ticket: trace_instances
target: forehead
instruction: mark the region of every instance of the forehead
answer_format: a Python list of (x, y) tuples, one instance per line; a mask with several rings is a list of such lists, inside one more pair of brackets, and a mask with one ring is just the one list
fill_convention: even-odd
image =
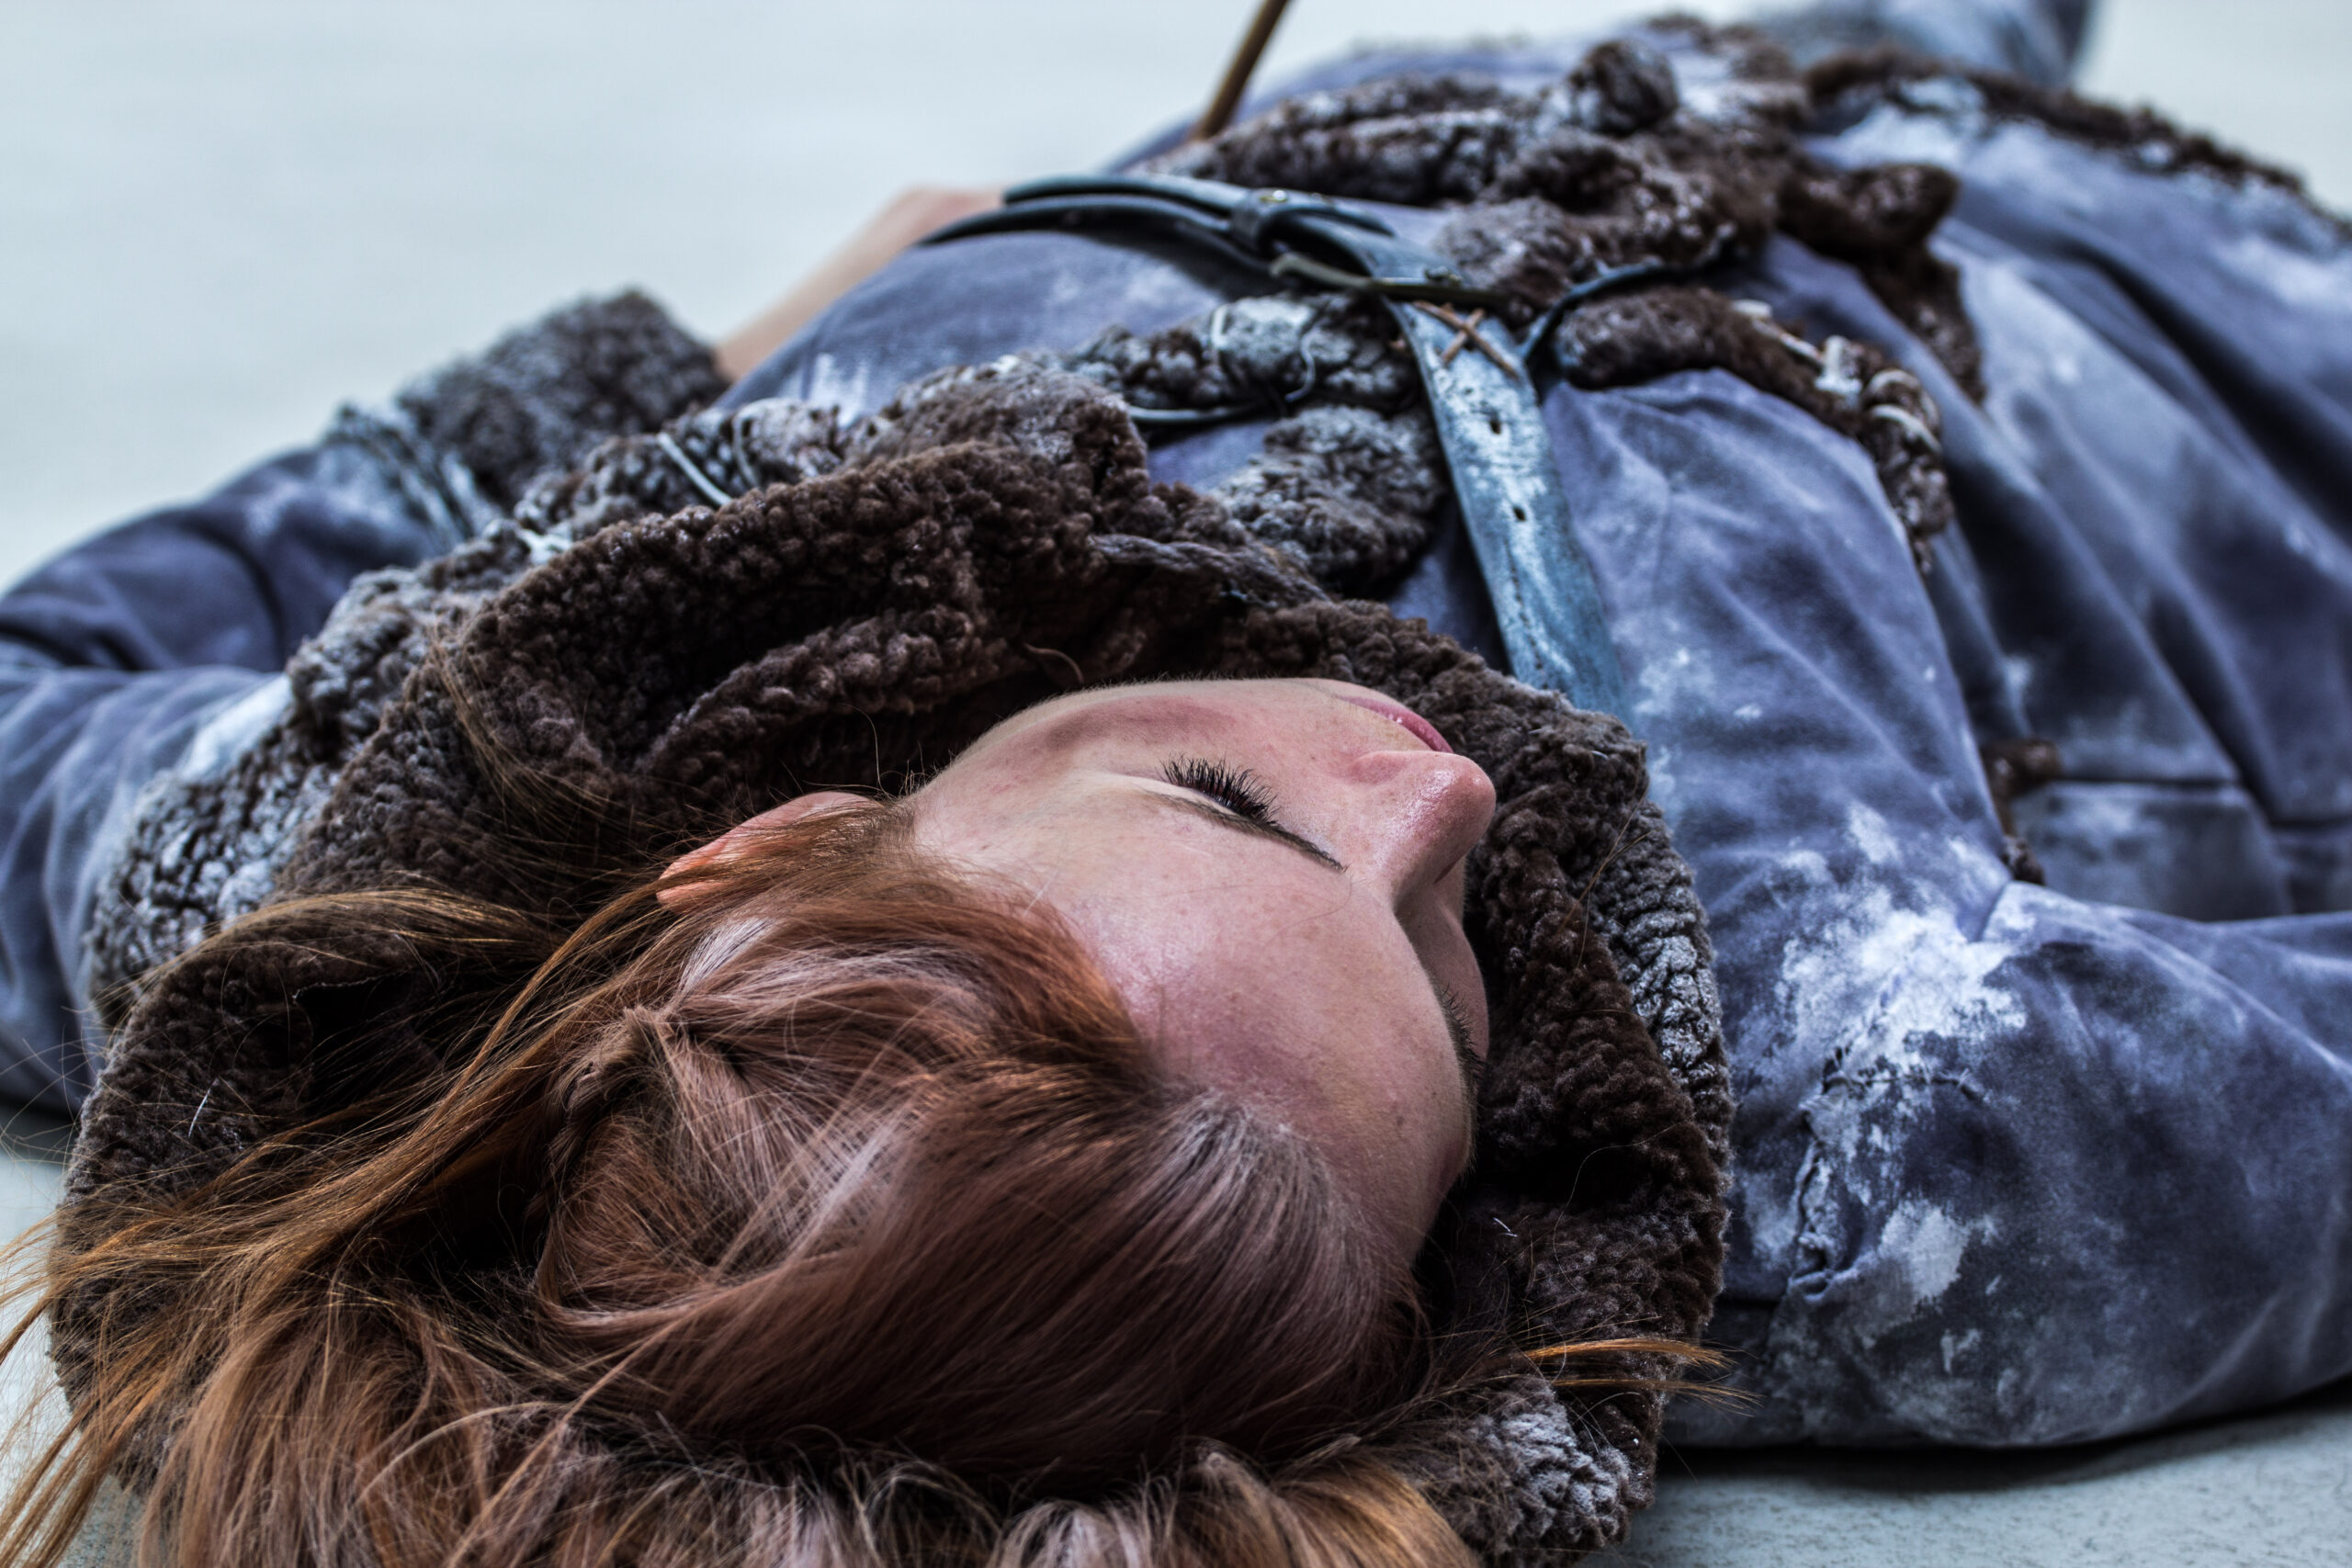
[(1125, 740), (1163, 739), (1189, 732), (1213, 732), (1246, 720), (1251, 714), (1286, 705), (1286, 682), (1269, 681), (1185, 681), (1102, 688), (1057, 697), (1009, 718), (989, 730), (957, 760), (1002, 757), (1004, 745), (1017, 739), (1025, 754), (1063, 755), (1091, 744)]

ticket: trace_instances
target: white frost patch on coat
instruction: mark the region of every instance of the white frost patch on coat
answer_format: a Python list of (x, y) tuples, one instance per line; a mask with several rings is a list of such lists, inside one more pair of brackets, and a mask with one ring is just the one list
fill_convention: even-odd
[(1874, 865), (1884, 865), (1894, 862), (1898, 852), (1897, 840), (1882, 815), (1860, 802), (1855, 802), (1849, 807), (1847, 827), (1849, 836), (1868, 861)]
[(860, 360), (844, 361), (834, 354), (820, 352), (816, 356), (808, 377), (808, 389), (800, 400), (815, 406), (837, 405), (844, 423), (870, 412), (874, 405), (869, 400), (871, 368)]
[(1939, 1300), (1957, 1278), (1972, 1229), (1955, 1221), (1940, 1208), (1915, 1199), (1898, 1206), (1881, 1232), (1880, 1253), (1897, 1269), (1912, 1298), (1906, 1315)]
[(1677, 756), (1670, 746), (1653, 740), (1647, 758), (1650, 798), (1666, 817), (1670, 829), (1679, 830), (1682, 801), (1674, 767)]
[(1776, 1179), (1768, 1189), (1752, 1170), (1736, 1170), (1735, 1176), (1744, 1181), (1742, 1214), (1752, 1237), (1750, 1249), (1756, 1257), (1776, 1260), (1784, 1268), (1795, 1258), (1803, 1217), (1799, 1205), (1799, 1192), (1783, 1188)]
[(1826, 857), (1817, 850), (1806, 848), (1792, 851), (1780, 857), (1774, 867), (1785, 882), (1801, 883), (1809, 887), (1823, 888), (1831, 886), (1833, 880)]
[(1689, 646), (1683, 646), (1662, 657), (1654, 657), (1645, 661), (1636, 682), (1639, 689), (1638, 706), (1647, 714), (1669, 714), (1675, 712), (1682, 700), (1709, 706), (1715, 690), (1712, 668), (1701, 664)]
[(1956, 911), (1947, 906), (1920, 909), (1898, 908), (1888, 886), (1876, 883), (1845, 898), (1828, 919), (1794, 920), (1783, 947), (1776, 994), (1802, 1054), (1853, 1071), (1870, 1066), (1898, 1069), (1924, 1066), (1914, 1043), (1927, 1037), (1979, 1041), (2025, 1023), (2025, 1004), (1990, 978), (2013, 950), (1999, 941), (1972, 941), (1959, 930)]
[[(1910, 1199), (1895, 1206), (1881, 1228), (1872, 1247), (1858, 1262), (1843, 1292), (1851, 1314), (1845, 1331), (1865, 1348), (1936, 1305), (1958, 1280), (1970, 1245), (1997, 1235), (1997, 1224), (1988, 1216), (1965, 1223), (1927, 1200)], [(1948, 1332), (1939, 1337), (1947, 1368), (1974, 1348), (1973, 1330), (1957, 1339)]]
[(2037, 809), (2028, 814), (2028, 820), (2062, 821), (2068, 839), (2107, 847), (2144, 840), (2163, 829), (2149, 818), (2150, 793), (2132, 788), (2075, 785), (2052, 793), (2048, 800), (2035, 803)]
[(281, 672), (220, 707), (204, 720), (189, 740), (175, 773), (182, 782), (210, 780), (221, 774), (255, 744), (266, 731), (291, 709), (290, 680)]
[(2003, 261), (1973, 262), (1962, 280), (1969, 318), (1977, 324), (1986, 371), (1985, 413), (2060, 505), (2080, 487), (2076, 477), (2091, 453), (2109, 489), (2141, 499), (2135, 513), (2177, 543), (2185, 536), (2191, 512), (2210, 503), (2197, 472), (2213, 448), (2213, 439), (2157, 383), (2045, 292), (2020, 268)]
[(2245, 231), (2220, 244), (2215, 260), (2222, 266), (2277, 294), (2284, 303), (2299, 310), (2322, 311), (2341, 318), (2352, 314), (2352, 257), (2341, 252), (2313, 255), (2287, 247), (2275, 235)]
[(1914, 105), (1883, 102), (1822, 149), (1831, 160), (1843, 166), (1886, 163), (1929, 163), (1956, 168), (1970, 151), (1966, 144), (1982, 132), (1982, 96), (1968, 84), (1948, 80), (1910, 84), (1905, 92)]

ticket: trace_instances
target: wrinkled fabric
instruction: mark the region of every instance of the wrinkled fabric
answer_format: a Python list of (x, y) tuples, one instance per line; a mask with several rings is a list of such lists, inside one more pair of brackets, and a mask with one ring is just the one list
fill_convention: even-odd
[[(1962, 195), (1936, 247), (1960, 268), (1989, 385), (1978, 407), (1852, 274), (1786, 239), (1714, 283), (1792, 321), (1885, 348), (1935, 394), (1961, 525), (1922, 581), (1858, 447), (1720, 372), (1546, 400), (1556, 457), (1609, 606), (1658, 792), (1711, 908), (1739, 1091), (1732, 1273), (1713, 1334), (1743, 1352), (1753, 1409), (1684, 1407), (1685, 1441), (2082, 1441), (2278, 1398), (2352, 1371), (2352, 270), (2339, 229), (2275, 188), (2162, 172), (1975, 111), (1958, 79), (1928, 83), (1810, 147), (1830, 163), (1933, 161), (1962, 175)], [(924, 319), (957, 316), (969, 298), (1060, 302), (954, 348), (970, 357), (1166, 321), (1118, 313), (1158, 262), (1095, 238), (1023, 235), (917, 254), (867, 284), (805, 340), (885, 383), (926, 368)], [(2067, 777), (2016, 802), (2017, 827), (2048, 872), (2046, 889), (2013, 880), (1976, 745), (2026, 736), (2056, 741)], [(1458, 534), (1435, 548), (1396, 603), (1472, 632), (1481, 613)], [(1159, 444), (1155, 472), (1209, 484), (1256, 447), (1246, 424)], [(821, 394), (842, 384), (794, 344), (732, 396)]]
[[(1837, 670), (1750, 699), (1851, 737), (1801, 789), (1763, 796), (1757, 741), (1725, 733), (1726, 682), (1800, 671), (1793, 646), (1739, 652), (1749, 604), (1673, 640), (1634, 716), (1714, 921), (1742, 1103), (1732, 1273), (1715, 1331), (1749, 1349), (1765, 1403), (1748, 1421), (1685, 1409), (1692, 1438), (2060, 1442), (2105, 1436), (2282, 1397), (2352, 1370), (2352, 1239), (2343, 1198), (2352, 1181), (2352, 260), (2342, 229), (2270, 187), (2137, 170), (2123, 159), (1973, 114), (1964, 87), (1940, 85), (1816, 144), (1832, 160), (1928, 159), (1962, 175), (1961, 205), (1939, 232), (1984, 345), (1987, 399), (1976, 408), (1845, 272), (1783, 243), (1734, 282), (1786, 318), (1884, 344), (1935, 392), (1960, 522), (1921, 597), (1894, 567), (1850, 603), (1932, 605), (1941, 650), (1870, 633), (1892, 662)], [(2054, 739), (2067, 777), (2017, 802), (2017, 824), (2049, 873), (2047, 890), (2003, 881), (1961, 762), (1938, 790), (1913, 762), (1938, 736)], [(1644, 637), (1706, 596), (1687, 589), (1611, 607)], [(1679, 446), (1668, 457), (1679, 502), (1707, 466)], [(1769, 584), (1781, 568), (1756, 560), (1716, 580)], [(1858, 633), (1804, 637), (1813, 660)]]
[(382, 452), (350, 423), (318, 446), (266, 461), (198, 504), (159, 512), (107, 533), (33, 571), (0, 599), (0, 1095), (70, 1116), (94, 1081), (97, 1040), (78, 980), (91, 893), (108, 848), (124, 837), (139, 795), (155, 774), (184, 761), (195, 736), (284, 684), (278, 671), (360, 570), (421, 561), (464, 536), (449, 513), (418, 507)]
[(1768, 10), (1758, 19), (1804, 64), (1839, 50), (1893, 45), (1923, 54), (2009, 73), (2044, 85), (2062, 86), (2069, 81), (2090, 19), (2091, 0), (1825, 0), (1801, 9)]
[[(1819, 335), (1843, 333), (1894, 355), (1935, 395), (1958, 515), (1923, 579), (1859, 445), (1720, 371), (1605, 391), (1551, 390), (1544, 407), (1565, 486), (1608, 607), (1659, 799), (1710, 910), (1736, 1091), (1731, 1258), (1713, 1337), (1740, 1351), (1752, 1407), (1682, 1407), (1684, 1441), (2049, 1443), (2095, 1438), (2278, 1398), (2352, 1371), (2352, 269), (2342, 228), (2272, 186), (2160, 170), (1988, 113), (1964, 81), (1919, 82), (1809, 145), (1834, 164), (1920, 159), (1958, 172), (1962, 194), (1934, 243), (1960, 269), (1987, 388), (1977, 405), (1853, 275), (1787, 239), (1707, 280)], [(781, 395), (868, 413), (901, 383), (944, 366), (1172, 325), (1261, 283), (1191, 257), (1095, 236), (1030, 233), (910, 253), (858, 288), (728, 395), (730, 407)], [(10, 829), (10, 1005), (48, 983), (47, 1018), (71, 998), (55, 931), (71, 922), (73, 840), (24, 810)], [(176, 744), (162, 728), (64, 760), (20, 699), (6, 766), (84, 809), (106, 767), (135, 780)], [(2014, 804), (2048, 886), (2014, 880), (1977, 746), (2028, 736), (2055, 742), (2066, 776)], [(1441, 536), (1393, 602), (1494, 649), (1476, 568), (1457, 530)], [(1154, 446), (1154, 475), (1212, 485), (1258, 452), (1264, 427), (1239, 423)], [(1352, 61), (1314, 79), (1333, 86), (1418, 62), (1539, 81), (1574, 62), (1573, 50)], [(1990, 28), (1992, 60), (2049, 79), (2030, 28)], [(250, 688), (139, 698), (159, 727)], [(65, 881), (20, 876), (54, 842)]]
[[(504, 505), (540, 470), (573, 465), (605, 436), (656, 427), (722, 390), (707, 352), (641, 295), (626, 294), (566, 309), (404, 389), (382, 408), (345, 408), (318, 444), (261, 463), (206, 499), (127, 522), (48, 561), (0, 595), (0, 1096), (57, 1114), (74, 1115), (95, 1079), (102, 1041), (85, 947), (93, 905), (144, 796), (166, 774), (224, 767), (285, 708), (287, 663), (363, 571), (412, 566), (447, 552), (504, 516)], [(230, 879), (250, 867), (189, 867), (191, 874)]]

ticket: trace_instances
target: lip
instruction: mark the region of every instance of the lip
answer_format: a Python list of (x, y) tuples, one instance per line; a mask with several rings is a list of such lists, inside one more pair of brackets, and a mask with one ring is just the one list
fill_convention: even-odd
[(1453, 749), (1429, 721), (1401, 704), (1385, 696), (1368, 692), (1325, 688), (1336, 698), (1380, 716), (1399, 726), (1433, 751), (1451, 754)]

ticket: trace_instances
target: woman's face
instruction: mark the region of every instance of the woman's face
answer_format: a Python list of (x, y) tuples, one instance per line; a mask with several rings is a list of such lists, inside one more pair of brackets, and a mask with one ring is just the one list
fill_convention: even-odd
[[(1320, 680), (1175, 682), (1082, 692), (1029, 709), (992, 729), (914, 796), (915, 839), (927, 851), (1009, 881), (1056, 909), (1091, 948), (1170, 1077), (1222, 1090), (1290, 1125), (1317, 1145), (1384, 1237), (1408, 1259), (1470, 1155), (1474, 1080), (1488, 1040), (1483, 984), (1462, 926), (1464, 858), (1491, 821), (1495, 793), (1486, 773), (1397, 703), (1360, 687)], [(850, 797), (811, 795), (779, 809), (795, 815)]]

